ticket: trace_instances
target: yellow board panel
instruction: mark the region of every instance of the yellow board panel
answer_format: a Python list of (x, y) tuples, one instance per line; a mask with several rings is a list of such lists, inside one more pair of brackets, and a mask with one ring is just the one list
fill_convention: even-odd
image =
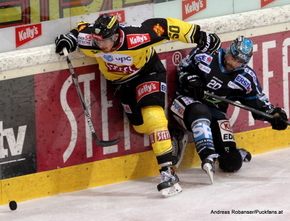
[(238, 147), (244, 148), (248, 150), (253, 154), (259, 154), (275, 150), (279, 148), (279, 149), (288, 148), (290, 147), (290, 127), (288, 126), (289, 127), (285, 130), (281, 131), (274, 130), (270, 127), (255, 130), (239, 133), (238, 132), (235, 136), (236, 142)]
[(22, 19), (21, 8), (22, 7), (11, 7), (9, 8), (0, 8), (0, 23), (4, 23), (9, 22), (18, 21)]
[(30, 0), (30, 19), (31, 19), (30, 23), (36, 23), (40, 22), (41, 13), (40, 6), (40, 1), (38, 0)]
[[(8, 204), (12, 200), (19, 202), (54, 195), (61, 193), (70, 192), (119, 182), (151, 176), (159, 174), (159, 168), (153, 151), (139, 153), (90, 163), (33, 174), (8, 179), (0, 180), (0, 205)], [(275, 131), (270, 128), (266, 128), (250, 131), (235, 134), (235, 138), (237, 142), (237, 147), (242, 147), (250, 151), (253, 155), (284, 148), (290, 148), (290, 127), (283, 131)], [(197, 154), (193, 143), (189, 143), (187, 147), (185, 156), (181, 165), (177, 170), (180, 170), (188, 168), (200, 166), (200, 160)], [(152, 183), (152, 185), (157, 185), (157, 183)]]
[(109, 184), (143, 177), (156, 175), (159, 169), (154, 155), (152, 151), (148, 151), (142, 153), (124, 156), (95, 162), (69, 167), (38, 173), (6, 179), (0, 181), (1, 198), (0, 205), (7, 204), (12, 200), (19, 202), (42, 197), (51, 196), (56, 194), (75, 191)]

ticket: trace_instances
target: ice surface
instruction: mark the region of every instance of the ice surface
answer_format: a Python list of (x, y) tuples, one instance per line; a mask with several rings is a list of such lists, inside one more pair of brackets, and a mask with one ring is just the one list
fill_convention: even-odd
[[(248, 163), (244, 163), (242, 169), (236, 173), (224, 173), (218, 170), (214, 177), (214, 184), (211, 185), (208, 177), (199, 167), (183, 170), (177, 172), (184, 192), (171, 198), (163, 198), (156, 188), (159, 181), (159, 176), (145, 178), (64, 194), (18, 203), (18, 209), (11, 212), (8, 205), (0, 206), (0, 221), (12, 221), (16, 220), (27, 221), (96, 221), (100, 220), (107, 221), (174, 221), (179, 220), (183, 221), (202, 220), (228, 220), (232, 221), (237, 220), (273, 220), (286, 221), (290, 220), (290, 148), (287, 149), (279, 150), (253, 156), (252, 161)], [(255, 214), (240, 214), (243, 212), (248, 213), (252, 212)], [(275, 212), (283, 214), (272, 214)], [(230, 214), (221, 214), (223, 212)]]

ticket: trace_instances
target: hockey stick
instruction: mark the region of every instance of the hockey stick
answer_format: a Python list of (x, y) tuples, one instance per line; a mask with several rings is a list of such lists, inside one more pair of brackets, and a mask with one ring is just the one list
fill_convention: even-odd
[(65, 57), (72, 77), (78, 96), (85, 114), (86, 120), (90, 129), (94, 140), (97, 145), (103, 147), (110, 146), (115, 144), (119, 142), (122, 138), (122, 137), (112, 140), (106, 141), (99, 139), (94, 128), (91, 118), (90, 114), (86, 105), (85, 102), (84, 98), (79, 85), (78, 80), (76, 75), (67, 50), (68, 49), (64, 48), (63, 51)]
[[(270, 119), (273, 119), (274, 117), (273, 115), (265, 113), (265, 112), (260, 111), (256, 109), (242, 104), (219, 96), (205, 91), (205, 95), (212, 97), (225, 102), (230, 104), (241, 108), (252, 112), (261, 116), (263, 116)], [(290, 125), (290, 122), (286, 121), (284, 122), (288, 125)]]

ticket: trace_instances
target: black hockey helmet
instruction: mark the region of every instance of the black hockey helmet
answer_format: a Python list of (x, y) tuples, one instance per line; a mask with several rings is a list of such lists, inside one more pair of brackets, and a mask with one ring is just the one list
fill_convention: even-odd
[(92, 34), (95, 39), (101, 40), (112, 37), (112, 36), (118, 32), (119, 28), (119, 23), (116, 17), (112, 15), (106, 14), (101, 14), (95, 22), (93, 26)]
[(227, 53), (231, 53), (234, 58), (239, 60), (245, 64), (247, 64), (250, 60), (252, 56), (253, 48), (253, 43), (250, 39), (246, 38), (243, 36), (238, 36), (232, 43), (230, 47), (227, 49)]

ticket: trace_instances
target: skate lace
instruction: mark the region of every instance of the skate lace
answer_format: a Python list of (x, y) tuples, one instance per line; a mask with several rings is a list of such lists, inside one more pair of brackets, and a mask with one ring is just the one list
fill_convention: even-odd
[(161, 174), (161, 182), (166, 182), (170, 180), (170, 179), (175, 180), (174, 174), (173, 176), (170, 172), (166, 171), (162, 171)]

